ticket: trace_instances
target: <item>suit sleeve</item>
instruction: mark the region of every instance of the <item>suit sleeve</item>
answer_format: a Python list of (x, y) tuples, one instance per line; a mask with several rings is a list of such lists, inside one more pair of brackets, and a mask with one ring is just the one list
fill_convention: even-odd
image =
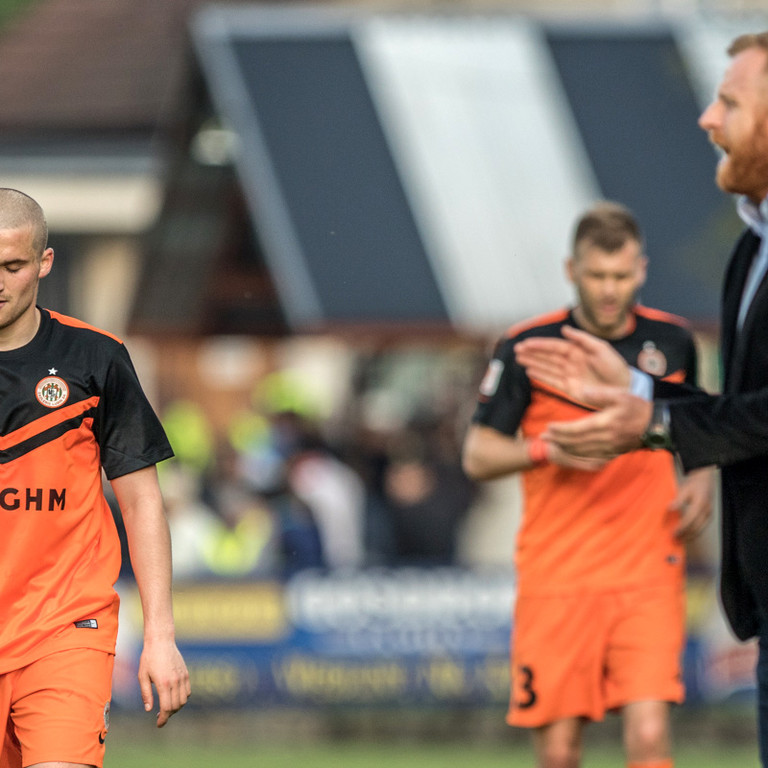
[(709, 465), (725, 466), (750, 459), (768, 455), (768, 387), (752, 392), (727, 395), (712, 395), (688, 385), (676, 385), (665, 382), (656, 382), (653, 396), (666, 400), (669, 407), (672, 439), (686, 471)]

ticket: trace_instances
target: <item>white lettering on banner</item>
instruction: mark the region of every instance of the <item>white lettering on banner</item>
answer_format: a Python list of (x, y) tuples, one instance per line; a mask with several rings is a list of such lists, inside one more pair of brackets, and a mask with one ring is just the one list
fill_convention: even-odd
[(506, 654), (508, 650), (510, 628), (508, 624), (493, 631), (473, 631), (468, 628), (462, 630), (429, 627), (421, 629), (415, 627), (407, 628), (371, 629), (347, 631), (338, 631), (324, 634), (320, 648), (323, 653), (336, 656), (365, 656), (376, 655), (385, 656), (432, 655), (436, 653), (458, 655)]
[(471, 571), (453, 568), (428, 570), (404, 568), (391, 570), (373, 570), (357, 572), (303, 572), (292, 579), (287, 586), (286, 596), (288, 613), (294, 626), (313, 632), (346, 632), (408, 630), (450, 630), (463, 635), (468, 629), (475, 633), (508, 628), (515, 594), (515, 581), (511, 571)]

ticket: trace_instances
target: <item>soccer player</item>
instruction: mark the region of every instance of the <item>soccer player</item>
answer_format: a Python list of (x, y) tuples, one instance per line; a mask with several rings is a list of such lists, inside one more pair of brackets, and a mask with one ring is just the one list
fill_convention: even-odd
[(39, 204), (21, 191), (3, 188), (0, 192), (0, 514), (3, 534), (0, 540), (0, 709), (5, 726), (0, 761), (1, 768), (85, 768), (102, 765), (108, 728), (112, 669), (117, 629), (118, 597), (113, 587), (120, 569), (120, 546), (112, 516), (102, 491), (102, 468), (112, 484), (124, 518), (144, 617), (144, 644), (139, 667), (139, 684), (146, 711), (152, 710), (154, 684), (159, 704), (158, 727), (185, 704), (190, 692), (187, 669), (175, 643), (171, 601), (170, 540), (154, 464), (173, 455), (170, 445), (142, 390), (124, 345), (110, 334), (36, 305), (39, 281), (51, 271), (55, 252), (47, 246), (47, 224)]
[(574, 306), (514, 326), (498, 344), (480, 386), (478, 405), (463, 447), (464, 470), (478, 481), (522, 472), (524, 511), (516, 547), (518, 591), (514, 614), (511, 661), (512, 687), (508, 723), (531, 729), (539, 768), (579, 768), (584, 722), (601, 720), (607, 711), (622, 710), (628, 767), (671, 768), (669, 703), (682, 701), (681, 656), (684, 643), (684, 538), (698, 532), (710, 517), (711, 473), (704, 469), (678, 486), (671, 454), (641, 451), (606, 462), (575, 458), (538, 437), (548, 423), (581, 417), (585, 406), (563, 393), (529, 378), (514, 358), (514, 344), (529, 336), (560, 336), (563, 325), (578, 327), (607, 340), (619, 354), (652, 376), (692, 383), (697, 370), (694, 341), (682, 319), (637, 304), (637, 294), (647, 275), (642, 234), (632, 213), (619, 204), (603, 201), (584, 214), (576, 225), (567, 271), (579, 299)]

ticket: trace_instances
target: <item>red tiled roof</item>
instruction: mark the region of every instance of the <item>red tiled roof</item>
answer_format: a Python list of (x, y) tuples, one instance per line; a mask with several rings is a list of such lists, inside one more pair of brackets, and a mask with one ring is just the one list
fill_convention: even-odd
[(104, 131), (146, 129), (159, 124), (167, 108), (172, 108), (184, 74), (188, 20), (190, 12), (204, 0), (38, 0), (7, 25), (0, 35), (0, 131), (12, 132)]

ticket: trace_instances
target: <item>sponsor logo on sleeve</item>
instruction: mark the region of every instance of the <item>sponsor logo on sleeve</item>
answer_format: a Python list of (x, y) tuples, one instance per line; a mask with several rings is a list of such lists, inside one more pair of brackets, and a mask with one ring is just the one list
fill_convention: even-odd
[(479, 391), (482, 396), (488, 398), (495, 394), (502, 374), (504, 369), (504, 364), (501, 360), (493, 359), (489, 363), (487, 369), (479, 387)]

